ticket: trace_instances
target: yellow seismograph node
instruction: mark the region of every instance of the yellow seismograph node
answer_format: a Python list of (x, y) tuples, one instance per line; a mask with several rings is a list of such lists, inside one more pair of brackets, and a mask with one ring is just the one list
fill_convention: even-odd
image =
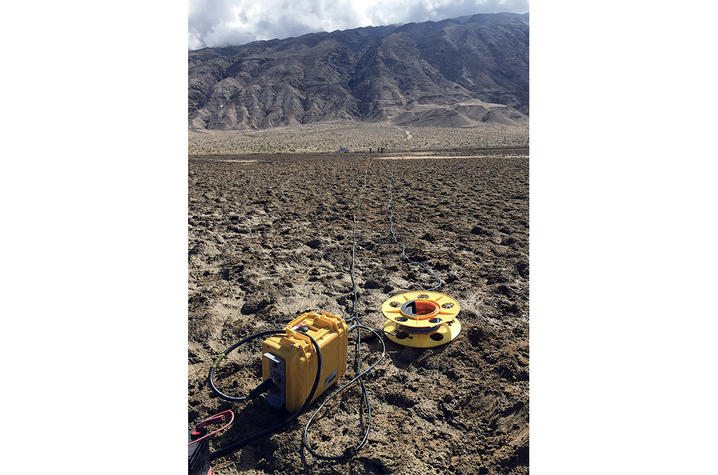
[(387, 320), (384, 325), (384, 332), (389, 339), (400, 345), (418, 348), (426, 348), (439, 346), (454, 340), (458, 335), (462, 326), (456, 317), (461, 309), (457, 300), (442, 293), (430, 291), (411, 291), (393, 296), (383, 303), (381, 310)]

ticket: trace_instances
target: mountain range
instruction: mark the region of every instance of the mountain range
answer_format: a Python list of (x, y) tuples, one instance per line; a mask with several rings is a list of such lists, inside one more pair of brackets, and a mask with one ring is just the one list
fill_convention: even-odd
[(440, 21), (352, 29), (341, 31), (313, 33), (293, 38), (258, 41), (238, 46), (202, 49), (189, 52), (189, 127), (193, 129), (262, 129), (334, 120), (349, 120), (390, 123), (396, 125), (451, 127), (471, 127), (483, 124), (527, 125), (529, 109), (529, 14), (498, 13), (473, 15)]

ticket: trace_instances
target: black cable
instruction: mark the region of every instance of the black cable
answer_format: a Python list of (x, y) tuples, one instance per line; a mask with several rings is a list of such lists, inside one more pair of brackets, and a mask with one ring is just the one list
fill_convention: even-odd
[[(303, 444), (311, 454), (317, 458), (327, 460), (343, 460), (351, 457), (365, 445), (371, 428), (371, 408), (368, 391), (363, 380), (363, 376), (377, 365), (385, 357), (385, 344), (379, 333), (363, 324), (358, 311), (358, 295), (355, 278), (356, 218), (356, 211), (360, 209), (369, 170), (370, 159), (368, 157), (362, 187), (357, 196), (357, 203), (352, 214), (352, 244), (350, 273), (352, 285), (353, 301), (352, 316), (345, 322), (356, 321), (348, 330), (352, 331), (358, 328), (355, 349), (355, 377), (350, 381), (339, 388), (325, 399), (312, 415), (305, 426), (303, 438)], [(366, 404), (367, 414), (366, 430), (360, 443), (355, 447), (346, 449), (341, 455), (333, 456), (327, 456), (319, 454), (312, 449), (308, 441), (308, 431), (316, 416), (330, 400), (353, 384), (358, 380), (361, 388), (362, 399), (359, 408), (360, 427), (364, 426), (364, 408)], [(361, 371), (361, 328), (369, 330), (378, 336), (382, 346), (382, 353), (379, 359), (364, 371)]]
[(355, 206), (355, 210), (352, 214), (352, 243), (351, 258), (350, 275), (352, 284), (353, 300), (352, 315), (346, 322), (359, 318), (358, 313), (358, 293), (356, 288), (355, 273), (355, 260), (356, 238), (356, 213), (361, 207), (362, 200), (367, 181), (368, 172), (371, 158), (367, 158), (363, 182), (361, 189), (357, 195), (357, 203)]
[(393, 200), (393, 192), (394, 174), (395, 162), (392, 162), (391, 171), (389, 191), (390, 196), (387, 208), (389, 213), (390, 225), (390, 232), (393, 239), (396, 244), (401, 246), (403, 259), (404, 258), (410, 263), (419, 266), (428, 272), (437, 280), (437, 284), (433, 287), (424, 289), (427, 291), (433, 291), (441, 287), (443, 281), (435, 272), (423, 263), (415, 261), (408, 257), (405, 251), (405, 244), (398, 240), (394, 231), (393, 214), (392, 204)]
[[(347, 331), (357, 330), (357, 336), (355, 348), (355, 377), (328, 396), (315, 411), (306, 423), (303, 438), (303, 444), (311, 454), (317, 458), (327, 460), (341, 460), (349, 458), (355, 454), (366, 444), (371, 427), (371, 408), (368, 391), (363, 380), (363, 376), (376, 367), (385, 357), (386, 347), (380, 332), (363, 324), (358, 312), (358, 294), (354, 275), (355, 263), (356, 235), (356, 214), (353, 213), (351, 268), (351, 276), (353, 296), (352, 316), (345, 321), (357, 320)], [(336, 456), (328, 456), (320, 455), (311, 448), (308, 439), (308, 430), (318, 414), (330, 400), (357, 381), (361, 384), (362, 404), (360, 404), (360, 426), (364, 426), (364, 405), (366, 405), (367, 413), (366, 429), (360, 443), (355, 447), (346, 449), (343, 454)], [(310, 335), (304, 334), (309, 337), (316, 351), (318, 358), (318, 364), (316, 376), (311, 390), (302, 407), (297, 411), (284, 420), (258, 433), (209, 454), (211, 460), (225, 456), (236, 451), (248, 444), (274, 433), (289, 425), (305, 411), (312, 401), (321, 376), (321, 351), (317, 342)], [(230, 396), (221, 392), (214, 383), (213, 378), (215, 369), (223, 358), (242, 344), (263, 336), (285, 333), (285, 330), (268, 330), (251, 335), (242, 339), (225, 350), (216, 360), (209, 372), (209, 381), (211, 389), (221, 398), (233, 402), (244, 401), (261, 392), (259, 387), (246, 396)], [(361, 372), (361, 329), (366, 329), (378, 336), (382, 346), (381, 356), (365, 370)], [(363, 185), (359, 194), (356, 209), (360, 208), (362, 195), (366, 185), (370, 159), (367, 159), (367, 166), (365, 171)]]
[[(307, 334), (303, 334), (310, 339), (317, 355), (317, 370), (314, 382), (310, 392), (302, 407), (297, 411), (282, 421), (251, 436), (210, 453), (210, 460), (212, 460), (228, 455), (255, 441), (277, 432), (292, 423), (305, 411), (312, 401), (321, 377), (322, 360), (320, 347), (314, 338)], [(213, 379), (214, 369), (225, 356), (242, 344), (256, 338), (270, 334), (285, 333), (285, 330), (269, 330), (248, 336), (231, 346), (220, 355), (210, 370), (209, 376), (209, 380), (212, 390), (222, 398), (231, 401), (239, 401), (246, 400), (249, 396), (242, 396), (238, 397), (228, 396), (218, 390), (214, 384)]]
[[(360, 338), (360, 332), (362, 328), (373, 332), (378, 338), (382, 345), (382, 353), (379, 359), (376, 361), (365, 370), (360, 372), (351, 380), (339, 388), (326, 398), (310, 417), (305, 427), (303, 438), (303, 444), (314, 457), (325, 460), (334, 460), (336, 461), (348, 459), (358, 452), (366, 444), (371, 427), (371, 407), (366, 388), (363, 381), (363, 376), (373, 369), (385, 357), (386, 347), (380, 333), (374, 329), (367, 326), (360, 322), (353, 325), (353, 327), (358, 330), (358, 342)], [(363, 400), (367, 407), (367, 414), (368, 418), (365, 431), (362, 440), (356, 447), (346, 449), (341, 455), (329, 456), (318, 454), (310, 445), (308, 439), (308, 430), (317, 415), (331, 399), (358, 380), (360, 382), (362, 390)], [(359, 406), (363, 409), (364, 405)]]
[(244, 401), (249, 399), (249, 395), (245, 396), (230, 396), (223, 393), (216, 387), (213, 380), (214, 372), (223, 358), (243, 344), (263, 336), (285, 333), (285, 329), (279, 330), (270, 330), (257, 333), (248, 336), (240, 340), (226, 349), (215, 361), (213, 365), (210, 369), (208, 378), (211, 389), (221, 398), (233, 402)]

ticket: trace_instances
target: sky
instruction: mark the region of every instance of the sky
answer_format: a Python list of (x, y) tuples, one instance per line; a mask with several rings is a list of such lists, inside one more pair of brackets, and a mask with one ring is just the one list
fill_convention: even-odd
[(189, 50), (206, 47), (238, 45), (254, 41), (297, 36), (312, 32), (340, 30), (361, 27), (441, 20), (470, 14), (505, 12), (523, 13), (529, 11), (528, 0), (189, 0)]

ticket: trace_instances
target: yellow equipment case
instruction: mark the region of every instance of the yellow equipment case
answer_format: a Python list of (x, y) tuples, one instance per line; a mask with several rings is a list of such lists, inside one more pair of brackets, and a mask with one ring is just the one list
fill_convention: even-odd
[(267, 338), (262, 344), (262, 369), (263, 381), (272, 378), (275, 382), (265, 400), (276, 409), (284, 406), (287, 411), (294, 412), (300, 409), (309, 395), (316, 377), (317, 367), (317, 354), (307, 334), (314, 338), (321, 350), (322, 368), (319, 382), (312, 402), (338, 380), (346, 371), (348, 336), (348, 328), (343, 318), (324, 312), (320, 314), (310, 312), (302, 315), (291, 321), (285, 329), (287, 335), (278, 335)]

